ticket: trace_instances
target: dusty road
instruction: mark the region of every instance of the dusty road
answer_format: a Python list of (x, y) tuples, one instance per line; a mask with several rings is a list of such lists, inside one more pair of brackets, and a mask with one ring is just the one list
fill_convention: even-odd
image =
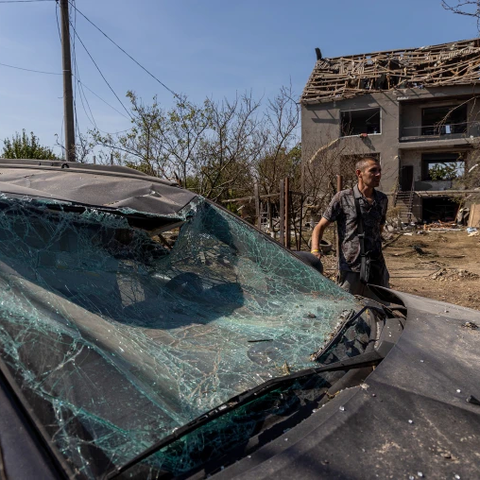
[[(480, 310), (480, 235), (468, 236), (466, 230), (458, 231), (429, 232), (425, 234), (399, 235), (394, 234), (391, 240), (384, 249), (384, 253), (391, 277), (391, 287), (396, 290), (452, 303)], [(336, 260), (334, 256), (326, 256), (323, 260), (327, 275), (334, 278)]]

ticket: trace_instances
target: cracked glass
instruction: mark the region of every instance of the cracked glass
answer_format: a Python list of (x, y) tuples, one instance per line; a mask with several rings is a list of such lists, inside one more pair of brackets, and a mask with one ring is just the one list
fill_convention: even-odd
[[(358, 301), (254, 228), (202, 198), (197, 198), (175, 215), (159, 216), (132, 211), (111, 211), (81, 207), (59, 202), (0, 196), (0, 334), (2, 359), (50, 438), (67, 461), (75, 477), (95, 478), (114, 470), (182, 426), (238, 395), (272, 378), (312, 367), (311, 354), (320, 350), (338, 326), (343, 312), (358, 308)], [(170, 448), (167, 460), (155, 459), (155, 469), (183, 472), (192, 461), (184, 455), (173, 461)], [(234, 436), (248, 427), (226, 415)]]

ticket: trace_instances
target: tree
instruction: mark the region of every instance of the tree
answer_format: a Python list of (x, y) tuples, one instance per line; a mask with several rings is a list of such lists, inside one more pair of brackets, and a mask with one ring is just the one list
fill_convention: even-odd
[(97, 130), (91, 132), (96, 143), (111, 150), (118, 162), (139, 170), (150, 175), (163, 177), (177, 182), (187, 188), (199, 142), (209, 125), (209, 115), (207, 106), (195, 106), (184, 97), (177, 97), (174, 105), (168, 112), (161, 108), (155, 96), (151, 105), (144, 104), (142, 100), (133, 92), (129, 91), (127, 95), (132, 105), (132, 127), (128, 132), (116, 135), (103, 135)]
[(471, 17), (475, 18), (477, 23), (477, 29), (480, 33), (480, 0), (457, 0), (456, 4), (450, 5), (451, 2), (447, 2), (446, 0), (442, 0), (442, 4), (443, 8), (455, 14)]
[[(93, 153), (93, 148), (95, 145), (95, 143), (91, 137), (91, 132), (87, 132), (87, 134), (78, 133), (75, 146), (75, 161), (79, 163), (88, 163), (88, 159)], [(58, 135), (56, 135), (56, 145), (63, 151), (62, 159), (65, 159), (65, 146), (60, 140)]]
[(464, 162), (438, 162), (440, 163), (431, 164), (428, 169), (429, 176), (432, 181), (453, 180), (458, 179), (461, 175), (461, 170)]
[(458, 175), (454, 181), (454, 187), (459, 190), (465, 189), (470, 190), (478, 189), (480, 195), (480, 139), (476, 138), (471, 141), (472, 148), (468, 155), (464, 170), (462, 175)]
[(255, 182), (262, 186), (262, 194), (278, 193), (279, 180), (287, 176), (298, 179), (300, 168), (296, 156), (291, 152), (298, 143), (296, 130), (299, 122), (299, 110), (290, 88), (281, 88), (279, 95), (269, 102), (266, 109), (262, 111), (261, 102), (248, 93), (219, 101), (208, 98), (201, 104), (194, 104), (184, 96), (176, 97), (174, 105), (168, 110), (162, 108), (154, 96), (152, 104), (146, 104), (132, 92), (126, 93), (131, 103), (131, 127), (128, 131), (115, 135), (104, 135), (97, 130), (90, 132), (97, 145), (105, 149), (97, 155), (105, 157), (105, 150), (112, 152), (118, 163), (140, 170), (148, 174), (166, 178), (215, 201), (253, 195)]
[(148, 174), (163, 177), (177, 182), (181, 185), (209, 198), (216, 200), (225, 198), (237, 191), (246, 188), (253, 191), (253, 182), (250, 169), (253, 159), (257, 158), (262, 150), (264, 142), (257, 114), (260, 103), (254, 100), (251, 95), (238, 96), (232, 101), (225, 99), (219, 103), (207, 98), (201, 105), (195, 105), (185, 97), (177, 97), (174, 105), (168, 112), (161, 108), (155, 96), (151, 105), (144, 104), (132, 91), (127, 93), (132, 105), (132, 127), (125, 133), (117, 135), (103, 135), (98, 131), (93, 131), (92, 135), (98, 145), (110, 149), (119, 163), (138, 169)]
[(129, 91), (126, 96), (131, 100), (132, 108), (132, 115), (131, 119), (132, 127), (126, 133), (120, 134), (110, 134), (102, 135), (97, 129), (90, 132), (95, 142), (99, 145), (107, 148), (111, 150), (118, 163), (125, 164), (131, 168), (135, 168), (143, 172), (153, 176), (159, 176), (163, 174), (168, 178), (164, 173), (162, 162), (163, 158), (162, 153), (162, 142), (158, 135), (165, 118), (165, 114), (158, 104), (156, 96), (153, 99), (153, 104), (150, 106), (146, 105), (138, 98), (134, 92)]
[(199, 193), (217, 201), (253, 192), (253, 181), (251, 168), (254, 162), (262, 155), (265, 143), (265, 137), (258, 114), (260, 102), (254, 99), (250, 93), (242, 96), (236, 96), (233, 101), (225, 99), (218, 103), (208, 98), (205, 103), (209, 113), (209, 128), (199, 145), (197, 157), (196, 173), (201, 181), (199, 187)]
[(17, 132), (11, 139), (5, 139), (3, 150), (1, 157), (9, 159), (57, 159), (57, 157), (49, 147), (43, 146), (40, 143), (38, 137), (36, 137), (32, 131), (29, 137), (24, 129), (21, 135)]
[(293, 187), (297, 190), (301, 189), (300, 181), (301, 167), (297, 153), (301, 152), (296, 130), (299, 123), (300, 114), (298, 105), (293, 97), (292, 87), (281, 87), (279, 94), (269, 101), (265, 114), (264, 131), (265, 143), (264, 153), (255, 165), (255, 169), (257, 180), (264, 194), (278, 193), (280, 180), (289, 177), (294, 181)]

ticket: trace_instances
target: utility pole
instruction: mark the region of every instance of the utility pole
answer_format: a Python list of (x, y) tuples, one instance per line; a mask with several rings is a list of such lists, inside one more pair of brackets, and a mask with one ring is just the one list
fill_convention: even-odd
[(59, 0), (61, 19), (62, 53), (63, 77), (63, 86), (65, 129), (65, 144), (66, 160), (70, 162), (76, 161), (75, 154), (75, 137), (74, 118), (73, 99), (72, 76), (71, 58), (70, 35), (69, 21), (68, 0)]

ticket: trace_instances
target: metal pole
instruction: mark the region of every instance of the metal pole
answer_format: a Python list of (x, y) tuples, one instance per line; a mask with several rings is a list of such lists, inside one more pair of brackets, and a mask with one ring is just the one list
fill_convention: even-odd
[(76, 162), (75, 151), (75, 137), (74, 118), (73, 99), (72, 76), (71, 58), (70, 35), (69, 23), (68, 0), (60, 0), (59, 5), (60, 5), (62, 48), (63, 82), (64, 111), (65, 123), (65, 144), (66, 160), (72, 162)]

